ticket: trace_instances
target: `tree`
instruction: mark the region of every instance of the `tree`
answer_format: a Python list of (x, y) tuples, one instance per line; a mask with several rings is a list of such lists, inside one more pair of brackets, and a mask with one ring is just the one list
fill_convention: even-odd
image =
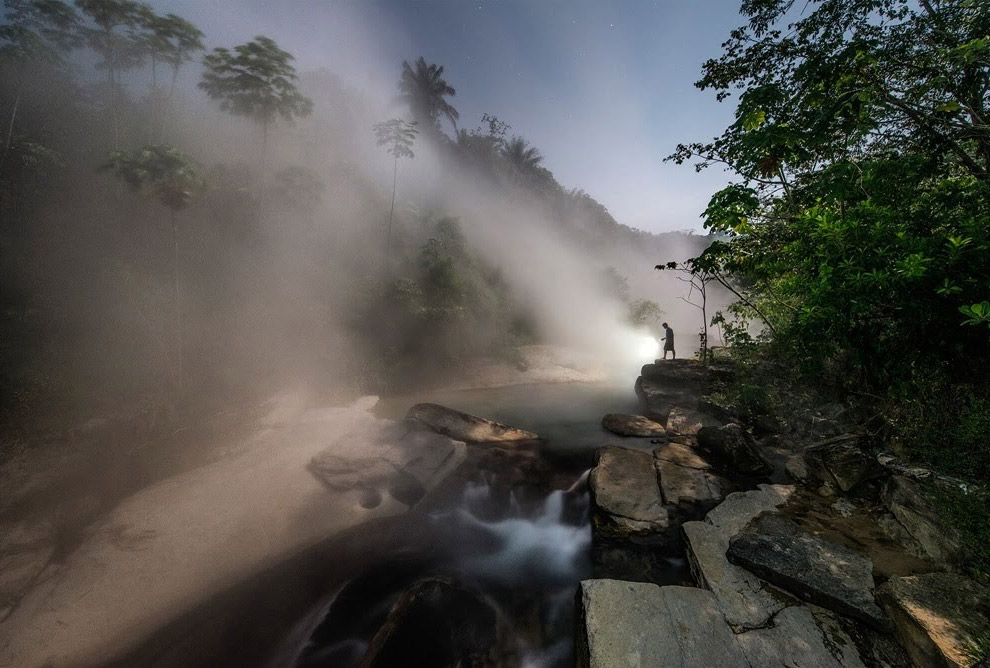
[[(147, 21), (148, 34), (146, 46), (151, 60), (152, 84), (152, 135), (164, 135), (165, 121), (169, 104), (173, 98), (179, 72), (182, 65), (193, 60), (193, 53), (204, 50), (202, 41), (203, 33), (192, 23), (174, 14), (168, 14), (164, 16), (151, 15)], [(171, 82), (167, 94), (163, 95), (158, 91), (157, 76), (157, 63), (162, 63), (172, 68)], [(156, 123), (159, 129), (156, 134)]]
[(176, 386), (181, 391), (184, 377), (182, 357), (183, 339), (180, 278), (179, 267), (179, 231), (176, 219), (176, 213), (186, 208), (196, 193), (203, 185), (198, 166), (193, 160), (173, 147), (166, 145), (150, 145), (134, 152), (118, 150), (110, 153), (108, 160), (101, 169), (112, 173), (127, 184), (132, 190), (141, 192), (156, 199), (159, 203), (169, 209), (170, 224), (173, 232), (173, 261), (174, 311), (176, 351)]
[[(679, 297), (684, 302), (698, 309), (701, 313), (703, 326), (700, 335), (700, 356), (702, 364), (708, 362), (708, 333), (709, 321), (707, 315), (707, 289), (709, 284), (717, 279), (707, 269), (695, 260), (689, 260), (683, 264), (673, 261), (655, 266), (655, 270), (671, 270), (678, 273), (677, 279), (689, 285), (688, 295)], [(697, 293), (697, 297), (693, 296)]]
[(387, 248), (390, 252), (392, 225), (396, 189), (397, 169), (398, 158), (413, 158), (412, 144), (418, 132), (415, 122), (409, 122), (399, 119), (391, 119), (373, 125), (377, 146), (386, 147), (387, 153), (393, 156), (393, 185), (391, 203), (387, 229)]
[(149, 20), (154, 14), (149, 6), (133, 0), (76, 0), (76, 5), (96, 26), (84, 29), (85, 39), (89, 46), (101, 56), (102, 62), (98, 65), (107, 71), (108, 99), (114, 150), (119, 148), (120, 140), (117, 93), (119, 85), (119, 74), (121, 70), (137, 67), (144, 60), (146, 37), (145, 30)]
[(199, 85), (224, 111), (251, 119), (262, 126), (261, 170), (264, 175), (267, 150), (269, 126), (279, 117), (290, 123), (296, 118), (309, 115), (313, 109), (313, 101), (300, 93), (296, 86), (297, 74), (292, 62), (293, 56), (282, 49), (270, 38), (258, 35), (254, 40), (234, 47), (233, 51), (220, 47), (204, 57), (203, 63), (206, 69)]
[(71, 6), (59, 0), (6, 0), (5, 24), (0, 25), (0, 62), (10, 66), (17, 71), (14, 100), (3, 141), (3, 148), (0, 156), (1, 168), (11, 148), (17, 114), (25, 81), (27, 64), (34, 62), (45, 62), (61, 66), (63, 62), (63, 51), (79, 46), (78, 33), (79, 17)]
[(529, 145), (524, 138), (516, 136), (506, 143), (502, 152), (503, 157), (507, 160), (517, 175), (526, 176), (532, 174), (539, 167), (543, 160), (543, 158), (538, 149)]
[(413, 120), (422, 127), (440, 132), (440, 117), (445, 117), (452, 123), (456, 137), (459, 112), (444, 98), (456, 96), (456, 91), (443, 78), (444, 67), (433, 64), (427, 65), (423, 57), (419, 57), (412, 67), (407, 60), (402, 62), (402, 71), (398, 86), (400, 91), (399, 99), (408, 104)]

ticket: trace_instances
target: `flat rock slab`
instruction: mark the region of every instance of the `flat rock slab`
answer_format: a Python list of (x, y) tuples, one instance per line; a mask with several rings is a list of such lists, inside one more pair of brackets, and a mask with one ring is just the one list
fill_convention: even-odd
[(745, 526), (762, 513), (772, 511), (785, 504), (795, 491), (794, 485), (782, 485), (760, 484), (757, 489), (744, 492), (736, 492), (728, 495), (723, 502), (710, 511), (706, 516), (705, 521), (719, 527), (730, 537), (740, 532)]
[(641, 376), (646, 379), (662, 385), (700, 389), (706, 385), (711, 376), (707, 368), (694, 360), (680, 359), (678, 360), (657, 360), (652, 364), (646, 364), (641, 369)]
[(874, 601), (872, 570), (872, 562), (868, 557), (850, 549), (821, 539), (805, 532), (792, 522), (773, 514), (764, 514), (759, 517), (741, 533), (731, 538), (727, 555), (730, 562), (743, 567), (770, 583), (780, 587), (805, 600), (867, 623), (879, 630), (889, 630), (890, 622)]
[(660, 587), (652, 584), (607, 580), (586, 580), (581, 582), (578, 595), (579, 623), (576, 641), (576, 665), (588, 668), (610, 668), (630, 666), (657, 668), (711, 667), (717, 666), (748, 667), (749, 663), (728, 626), (724, 622), (710, 592), (695, 588), (674, 586)]
[(751, 666), (762, 668), (865, 668), (852, 640), (835, 624), (824, 629), (820, 627), (810, 609), (804, 606), (793, 606), (783, 610), (774, 617), (772, 626), (764, 629), (752, 630), (738, 635), (737, 639)]
[(649, 438), (662, 438), (667, 434), (663, 425), (644, 416), (623, 414), (609, 414), (604, 416), (602, 420), (602, 427), (609, 431), (622, 436)]
[(714, 506), (724, 497), (720, 482), (707, 466), (703, 467), (683, 466), (669, 459), (661, 458), (656, 458), (656, 468), (660, 483), (660, 487), (665, 503), (673, 505)]
[(721, 504), (708, 513), (705, 522), (687, 522), (682, 527), (686, 540), (687, 555), (693, 576), (700, 586), (712, 591), (727, 622), (737, 631), (765, 626), (774, 614), (783, 608), (785, 603), (766, 589), (760, 579), (745, 569), (730, 563), (726, 556), (730, 537), (762, 512), (770, 511), (784, 504), (794, 488), (787, 486), (763, 485), (763, 489), (730, 494)]
[(967, 651), (978, 635), (990, 629), (990, 589), (960, 575), (945, 573), (931, 573), (917, 576), (891, 578), (878, 590), (878, 597), (893, 622), (896, 635), (914, 663), (919, 666), (944, 667), (971, 666), (975, 663), (969, 656)]
[(720, 528), (706, 522), (685, 522), (682, 527), (687, 542), (687, 555), (693, 576), (699, 585), (712, 592), (727, 623), (736, 631), (765, 626), (772, 616), (785, 607), (785, 603), (765, 589), (759, 578), (745, 569), (730, 563), (726, 557), (730, 537)]
[(407, 419), (418, 420), (436, 432), (460, 441), (471, 443), (538, 440), (539, 436), (534, 433), (495, 422), (433, 403), (419, 403), (410, 408), (407, 414)]
[(589, 486), (591, 491), (593, 531), (599, 536), (619, 537), (655, 533), (668, 527), (668, 514), (663, 504), (654, 466), (652, 453), (614, 446), (607, 446), (599, 450), (597, 464), (589, 476)]
[(654, 456), (657, 460), (667, 461), (685, 467), (707, 470), (711, 468), (708, 462), (700, 456), (694, 448), (684, 443), (676, 442), (671, 442), (658, 447), (653, 450)]
[(670, 409), (668, 414), (666, 426), (667, 431), (673, 433), (688, 436), (695, 436), (704, 427), (716, 427), (721, 426), (720, 422), (714, 418), (708, 415), (692, 409), (679, 406), (675, 406)]

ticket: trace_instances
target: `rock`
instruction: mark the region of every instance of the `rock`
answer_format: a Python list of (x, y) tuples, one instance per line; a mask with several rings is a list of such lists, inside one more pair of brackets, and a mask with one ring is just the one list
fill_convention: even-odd
[(593, 532), (598, 537), (619, 537), (649, 534), (661, 531), (668, 526), (668, 514), (663, 505), (651, 453), (614, 446), (607, 446), (599, 450), (597, 464), (589, 476), (589, 486), (591, 491)]
[(736, 631), (761, 627), (766, 625), (771, 616), (783, 608), (784, 603), (765, 589), (759, 579), (748, 571), (730, 563), (726, 557), (730, 536), (717, 526), (704, 522), (685, 522), (682, 527), (686, 539), (688, 559), (692, 574), (699, 585), (712, 592), (727, 623)]
[(664, 460), (682, 466), (700, 469), (710, 469), (708, 462), (701, 458), (693, 448), (683, 443), (676, 442), (672, 442), (663, 445), (653, 450), (654, 457), (658, 460)]
[(499, 621), (495, 610), (472, 591), (441, 578), (432, 578), (418, 583), (401, 595), (390, 612), (385, 623), (372, 640), (362, 665), (369, 668), (408, 665), (447, 667), (474, 665), (494, 665), (494, 655), (499, 636)]
[(908, 577), (891, 577), (878, 591), (879, 600), (893, 621), (895, 634), (915, 664), (919, 666), (944, 667), (970, 666), (975, 663), (968, 651), (978, 636), (990, 630), (990, 589), (960, 575), (945, 573), (930, 573)]
[(649, 438), (660, 438), (667, 435), (663, 425), (643, 416), (609, 413), (602, 418), (602, 427), (609, 431), (622, 436)]
[(770, 512), (785, 504), (795, 491), (794, 485), (780, 485), (760, 484), (757, 489), (744, 492), (736, 492), (728, 495), (725, 500), (706, 515), (705, 521), (720, 528), (730, 537), (736, 535), (751, 521), (764, 512)]
[(764, 588), (762, 582), (750, 572), (729, 562), (726, 557), (730, 538), (760, 513), (772, 510), (784, 504), (794, 488), (787, 486), (762, 485), (763, 489), (734, 493), (706, 515), (706, 522), (687, 522), (682, 526), (687, 545), (687, 554), (693, 576), (700, 586), (712, 591), (727, 622), (737, 631), (765, 625), (772, 615), (783, 607), (784, 603)]
[(706, 413), (726, 423), (735, 421), (732, 410), (727, 406), (718, 400), (712, 397), (703, 397), (698, 400), (697, 408), (700, 412)]
[(377, 507), (381, 502), (380, 491), (387, 491), (395, 499), (410, 506), (419, 501), (440, 473), (447, 471), (449, 462), (460, 444), (446, 437), (421, 429), (410, 429), (408, 425), (396, 424), (387, 428), (392, 436), (381, 447), (364, 449), (358, 452), (341, 450), (335, 447), (328, 448), (314, 457), (309, 464), (310, 471), (330, 489), (336, 491), (360, 490), (362, 506), (366, 508)]
[(680, 359), (676, 360), (658, 360), (654, 363), (644, 365), (641, 370), (641, 376), (645, 379), (664, 386), (690, 389), (696, 392), (702, 389), (708, 384), (710, 377), (708, 370), (703, 365), (693, 360)]
[(743, 567), (772, 584), (780, 587), (803, 599), (867, 623), (880, 630), (889, 629), (889, 621), (874, 601), (872, 572), (874, 566), (869, 558), (848, 548), (823, 540), (805, 532), (792, 522), (771, 514), (763, 514), (747, 527), (745, 531), (731, 538), (727, 555), (730, 562)]
[(668, 432), (689, 436), (696, 435), (702, 427), (715, 427), (720, 426), (719, 422), (710, 416), (695, 410), (679, 406), (675, 406), (670, 409), (667, 419), (666, 427)]
[(420, 403), (409, 409), (406, 417), (423, 423), (436, 432), (468, 443), (538, 440), (539, 436), (531, 432), (508, 426), (436, 404)]
[(877, 476), (880, 472), (875, 460), (866, 454), (858, 445), (858, 436), (846, 434), (806, 448), (803, 453), (806, 460), (820, 470), (822, 479), (831, 479), (844, 492), (848, 492), (862, 482)]
[(710, 592), (694, 588), (674, 586), (660, 587), (646, 583), (633, 583), (614, 580), (586, 580), (581, 582), (577, 598), (579, 620), (575, 643), (577, 665), (586, 668), (610, 668), (620, 666), (638, 666), (654, 668), (682, 668), (686, 666), (749, 666), (729, 627), (725, 624)]
[(923, 482), (913, 480), (900, 476), (891, 476), (884, 485), (881, 496), (884, 505), (916, 541), (933, 561), (952, 565), (958, 563), (962, 549), (961, 537), (955, 529), (948, 525), (939, 514), (937, 500), (939, 482), (934, 479)]
[(773, 618), (773, 625), (767, 628), (749, 631), (738, 635), (737, 639), (751, 666), (762, 668), (789, 668), (793, 667), (824, 668), (865, 668), (852, 641), (838, 625), (829, 625), (824, 629), (820, 627), (810, 609), (805, 606), (792, 606), (781, 611)]
[(847, 518), (853, 515), (857, 509), (856, 505), (846, 498), (840, 498), (829, 507), (843, 517)]
[(697, 400), (694, 394), (681, 389), (671, 388), (660, 385), (652, 381), (639, 377), (636, 382), (635, 389), (637, 395), (648, 416), (657, 420), (666, 421), (669, 412), (674, 405), (689, 406), (697, 406)]
[(803, 455), (796, 453), (788, 456), (785, 463), (785, 471), (794, 481), (805, 483), (811, 480), (811, 473), (806, 460)]
[(680, 465), (670, 459), (657, 457), (656, 467), (663, 499), (668, 504), (710, 507), (718, 503), (723, 497), (720, 482), (705, 462), (701, 460), (702, 467)]
[(703, 427), (697, 431), (698, 442), (701, 447), (711, 452), (715, 462), (730, 470), (748, 475), (764, 476), (772, 472), (773, 468), (768, 462), (761, 457), (750, 437), (740, 425), (732, 423), (721, 427)]

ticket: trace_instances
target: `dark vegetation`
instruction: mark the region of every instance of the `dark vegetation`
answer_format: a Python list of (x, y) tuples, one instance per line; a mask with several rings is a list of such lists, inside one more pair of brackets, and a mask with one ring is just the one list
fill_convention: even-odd
[[(730, 340), (751, 348), (750, 359), (786, 365), (860, 412), (878, 447), (893, 447), (899, 454), (948, 474), (985, 484), (990, 480), (990, 79), (990, 4), (968, 0), (816, 0), (804, 6), (788, 0), (747, 0), (741, 4), (747, 24), (732, 32), (720, 57), (705, 63), (698, 88), (716, 91), (719, 101), (736, 96), (736, 121), (713, 141), (679, 146), (669, 160), (694, 163), (699, 170), (712, 165), (728, 166), (738, 181), (713, 196), (705, 213), (706, 227), (725, 236), (687, 266), (694, 274), (731, 280), (741, 296), (731, 313), (716, 316)], [(945, 502), (946, 518), (966, 529), (979, 556), (972, 570), (986, 576), (990, 560), (985, 493), (962, 494)], [(739, 391), (746, 401), (765, 405), (769, 396), (754, 376)], [(763, 321), (763, 337), (754, 342), (746, 323)]]
[[(6, 0), (0, 34), (0, 273), (0, 424), (7, 435), (71, 428), (94, 416), (135, 418), (150, 431), (172, 427), (207, 411), (259, 397), (300, 378), (320, 391), (350, 393), (394, 390), (437, 379), (472, 356), (496, 355), (515, 361), (517, 345), (541, 340), (538, 314), (511, 289), (493, 259), (471, 247), (464, 230), (486, 221), (451, 217), (445, 197), (403, 190), (406, 167), (432, 154), (446, 173), (468, 175), (500, 201), (526, 204), (538, 220), (604, 266), (625, 264), (609, 252), (621, 248), (653, 253), (674, 237), (700, 252), (704, 237), (652, 236), (620, 225), (584, 191), (564, 189), (542, 164), (542, 154), (495, 116), (485, 115), (477, 128), (444, 133), (440, 123), (460, 120), (442, 67), (419, 59), (396, 68), (397, 118), (374, 119), (374, 104), (326, 70), (297, 74), (292, 55), (264, 35), (238, 46), (206, 50), (203, 32), (180, 16), (162, 16), (134, 0)], [(634, 307), (633, 319), (653, 322), (660, 307), (631, 297), (626, 284), (625, 294), (609, 293)]]

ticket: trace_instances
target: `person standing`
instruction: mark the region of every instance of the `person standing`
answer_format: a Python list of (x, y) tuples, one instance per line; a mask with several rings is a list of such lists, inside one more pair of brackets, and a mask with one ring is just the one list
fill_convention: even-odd
[(665, 321), (662, 325), (665, 331), (665, 336), (663, 349), (664, 355), (664, 359), (667, 359), (668, 350), (672, 355), (672, 359), (676, 359), (676, 354), (674, 346), (674, 332), (672, 328), (671, 329)]

